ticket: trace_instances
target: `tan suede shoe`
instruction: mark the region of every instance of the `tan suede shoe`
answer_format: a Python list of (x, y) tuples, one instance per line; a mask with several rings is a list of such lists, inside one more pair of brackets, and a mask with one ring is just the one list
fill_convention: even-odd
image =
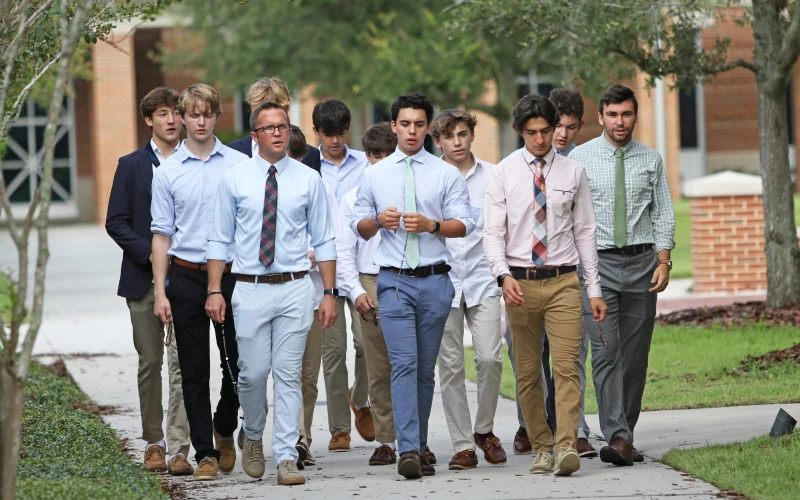
[(167, 464), (167, 469), (170, 475), (176, 476), (189, 475), (193, 474), (194, 469), (185, 456), (181, 454), (177, 454), (172, 457)]
[(214, 433), (215, 443), (215, 449), (221, 452), (221, 455), (219, 461), (219, 471), (224, 474), (230, 474), (234, 469), (236, 462), (236, 451), (233, 436), (224, 437), (215, 431)]
[(167, 470), (167, 465), (165, 460), (166, 452), (165, 448), (157, 444), (153, 444), (148, 447), (145, 453), (143, 468), (150, 471), (163, 471)]

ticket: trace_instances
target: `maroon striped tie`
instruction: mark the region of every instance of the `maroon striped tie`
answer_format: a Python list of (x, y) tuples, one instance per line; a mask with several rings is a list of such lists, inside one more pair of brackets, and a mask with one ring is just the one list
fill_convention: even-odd
[(276, 178), (276, 166), (270, 165), (266, 182), (264, 206), (262, 224), (261, 241), (259, 255), (259, 260), (265, 267), (269, 267), (274, 261), (276, 234), (277, 206), (278, 206), (278, 186)]

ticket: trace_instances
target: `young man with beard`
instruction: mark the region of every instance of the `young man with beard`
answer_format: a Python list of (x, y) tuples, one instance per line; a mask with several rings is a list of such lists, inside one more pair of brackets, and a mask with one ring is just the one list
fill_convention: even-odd
[[(194, 473), (195, 480), (215, 480), (219, 471), (227, 475), (233, 471), (236, 455), (232, 436), (238, 425), (238, 400), (235, 382), (239, 372), (236, 363), (238, 354), (232, 313), (213, 325), (221, 360), (222, 387), (215, 414), (212, 420), (209, 385), (210, 367), (209, 320), (204, 308), (208, 289), (206, 250), (217, 186), (224, 172), (247, 157), (223, 145), (212, 133), (222, 111), (219, 94), (207, 84), (193, 84), (181, 93), (177, 107), (188, 136), (176, 153), (157, 169), (153, 180), (151, 212), (152, 216), (154, 289), (154, 311), (163, 324), (174, 322), (175, 333), (182, 376), (182, 385), (191, 438), (198, 466)], [(230, 302), (235, 277), (227, 265), (219, 292)], [(169, 270), (169, 289), (165, 288)]]
[(336, 319), (336, 273), (334, 231), (328, 208), (327, 195), (320, 176), (288, 157), (289, 127), (288, 115), (278, 103), (267, 102), (255, 107), (250, 120), (253, 139), (259, 144), (259, 154), (227, 171), (219, 185), (212, 232), (208, 235), (209, 293), (206, 309), (215, 321), (221, 321), (230, 309), (218, 292), (228, 253), (234, 248), (233, 269), (237, 274), (237, 282), (231, 303), (237, 327), (237, 340), (239, 347), (239, 387), (244, 419), (238, 438), (244, 472), (254, 478), (261, 478), (265, 471), (262, 437), (266, 421), (267, 378), (271, 371), (274, 380), (273, 447), (279, 485), (305, 484), (305, 477), (297, 470), (299, 429), (298, 421), (302, 407), (301, 366), (306, 346), (306, 339), (313, 320), (315, 290), (308, 273), (311, 264), (308, 254), (309, 245), (314, 249), (325, 290), (317, 315), (321, 330), (328, 329)]
[[(580, 403), (578, 360), (582, 335), (580, 286), (576, 270), (579, 263), (583, 268), (589, 295), (591, 312), (597, 322), (604, 318), (606, 307), (600, 295), (595, 237), (595, 222), (586, 173), (579, 164), (557, 154), (552, 146), (553, 132), (557, 122), (556, 109), (548, 99), (536, 94), (522, 97), (513, 110), (513, 125), (526, 144), (498, 165), (486, 190), (484, 244), (487, 260), (503, 291), (509, 315), (518, 379), (518, 393), (523, 413), (536, 455), (530, 471), (542, 474), (552, 472), (559, 476), (567, 476), (580, 469), (580, 459), (575, 449)], [(546, 419), (541, 381), (542, 323), (549, 339), (557, 390), (556, 399), (557, 430), (555, 443)]]
[[(477, 466), (476, 444), (482, 451), (485, 459), (491, 465), (503, 465), (508, 458), (499, 440), (492, 432), (499, 394), (502, 371), (500, 321), (501, 291), (491, 273), (483, 248), (483, 210), (485, 191), (495, 166), (478, 158), (471, 151), (478, 119), (463, 110), (448, 109), (436, 116), (431, 125), (431, 134), (435, 143), (443, 152), (442, 159), (457, 168), (467, 184), (473, 217), (476, 222), (475, 230), (464, 238), (451, 238), (445, 241), (452, 260), (448, 261), (452, 268), (449, 274), (456, 291), (446, 324), (439, 352), (438, 363), (443, 406), (455, 454), (449, 464), (449, 470), (471, 469)], [(464, 319), (468, 322), (474, 348), (478, 387), (478, 407), (473, 431), (465, 384)]]
[[(105, 227), (108, 233), (123, 250), (123, 256), (118, 295), (126, 298), (131, 317), (134, 345), (139, 356), (138, 385), (143, 438), (146, 443), (144, 469), (157, 471), (168, 470), (171, 475), (188, 475), (194, 471), (186, 458), (190, 447), (189, 426), (184, 405), (181, 375), (176, 342), (172, 342), (167, 348), (169, 379), (169, 401), (167, 413), (166, 443), (164, 442), (162, 396), (162, 369), (164, 350), (159, 319), (154, 313), (154, 295), (150, 225), (152, 221), (150, 210), (152, 180), (155, 170), (177, 151), (182, 127), (177, 109), (179, 94), (176, 90), (160, 87), (150, 91), (141, 101), (140, 108), (142, 116), (152, 132), (151, 140), (142, 148), (120, 159), (111, 190)], [(171, 456), (168, 463), (164, 461), (167, 451)]]
[(602, 295), (609, 308), (608, 318), (600, 324), (590, 321), (586, 291), (584, 286), (584, 326), (588, 330), (592, 347), (592, 373), (597, 396), (601, 429), (608, 444), (600, 450), (601, 461), (618, 465), (631, 465), (645, 459), (633, 446), (635, 426), (639, 417), (647, 372), (649, 350), (654, 326), (657, 295), (667, 287), (672, 264), (670, 256), (674, 243), (674, 208), (662, 158), (657, 152), (632, 138), (638, 118), (638, 104), (632, 89), (614, 84), (600, 97), (598, 119), (604, 130), (602, 135), (576, 148), (569, 156), (586, 168), (597, 218), (597, 242)]
[(398, 474), (410, 479), (436, 474), (428, 459), (420, 455), (427, 445), (429, 419), (435, 382), (434, 371), (445, 324), (455, 292), (448, 274), (450, 257), (444, 238), (459, 238), (468, 235), (474, 228), (466, 183), (456, 168), (428, 153), (423, 147), (433, 114), (433, 106), (426, 96), (418, 94), (403, 94), (392, 104), (392, 129), (398, 136), (398, 148), (393, 154), (365, 171), (350, 225), (352, 230), (367, 240), (381, 232), (381, 239), (373, 260), (380, 268), (376, 285), (383, 331), (392, 367), (392, 397), (394, 418), (399, 447)]

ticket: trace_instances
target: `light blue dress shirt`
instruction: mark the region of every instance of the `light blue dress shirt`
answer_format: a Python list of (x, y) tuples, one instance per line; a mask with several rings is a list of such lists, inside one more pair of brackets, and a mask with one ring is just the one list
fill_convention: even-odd
[(325, 158), (320, 148), (320, 159), (321, 165), (320, 172), (324, 180), (333, 188), (337, 203), (340, 203), (345, 194), (354, 188), (360, 185), (365, 168), (369, 165), (368, 161), (364, 152), (351, 149), (345, 144), (345, 157), (341, 164), (337, 167), (336, 165)]
[[(177, 151), (170, 156), (155, 172), (152, 183), (151, 221), (151, 232), (173, 237), (168, 255), (194, 263), (205, 263), (208, 236), (212, 221), (217, 189), (224, 172), (231, 167), (249, 158), (245, 155), (225, 146), (215, 136), (215, 146), (208, 159), (204, 161), (189, 151), (184, 140)], [(229, 262), (232, 253), (220, 258)]]
[(208, 237), (208, 259), (223, 260), (231, 247), (235, 248), (231, 272), (252, 275), (258, 275), (309, 270), (311, 264), (307, 253), (309, 246), (313, 248), (317, 262), (336, 260), (335, 231), (323, 180), (316, 171), (286, 156), (275, 164), (278, 187), (275, 256), (274, 262), (266, 268), (259, 260), (266, 180), (270, 164), (259, 155), (227, 171), (219, 185), (213, 225)]
[[(476, 226), (472, 215), (467, 185), (457, 168), (421, 149), (412, 159), (417, 212), (428, 218), (441, 221), (457, 219), (464, 223), (468, 235)], [(394, 207), (403, 214), (404, 210), (405, 161), (406, 155), (397, 149), (394, 153), (378, 163), (367, 168), (358, 192), (358, 196), (350, 222), (351, 230), (358, 235), (357, 224), (362, 219), (371, 219), (387, 208)], [(380, 229), (381, 239), (374, 257), (374, 264), (383, 267), (409, 267), (404, 261), (404, 251), (407, 235), (401, 218), (400, 227), (397, 231)], [(421, 267), (449, 261), (451, 256), (447, 249), (444, 237), (430, 233), (419, 233)]]

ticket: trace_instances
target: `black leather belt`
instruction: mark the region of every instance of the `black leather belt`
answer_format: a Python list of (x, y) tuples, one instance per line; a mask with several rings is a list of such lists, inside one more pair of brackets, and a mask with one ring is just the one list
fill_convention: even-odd
[(600, 253), (609, 253), (621, 255), (626, 256), (633, 256), (643, 254), (648, 251), (653, 249), (653, 243), (645, 243), (647, 244), (642, 244), (625, 246), (621, 248), (618, 247), (606, 249), (601, 249), (597, 251)]
[(393, 267), (381, 267), (381, 270), (397, 274), (405, 275), (405, 276), (421, 278), (436, 275), (447, 274), (452, 269), (448, 264), (441, 263), (427, 266), (421, 266), (414, 269), (401, 269)]
[(531, 268), (511, 267), (510, 269), (512, 277), (518, 280), (522, 279), (527, 280), (539, 280), (546, 279), (574, 272), (577, 270), (577, 266), (566, 266), (547, 268)]
[(308, 271), (301, 271), (292, 273), (288, 272), (284, 273), (279, 273), (264, 275), (251, 275), (237, 274), (237, 281), (252, 283), (279, 284), (303, 278), (308, 274)]

